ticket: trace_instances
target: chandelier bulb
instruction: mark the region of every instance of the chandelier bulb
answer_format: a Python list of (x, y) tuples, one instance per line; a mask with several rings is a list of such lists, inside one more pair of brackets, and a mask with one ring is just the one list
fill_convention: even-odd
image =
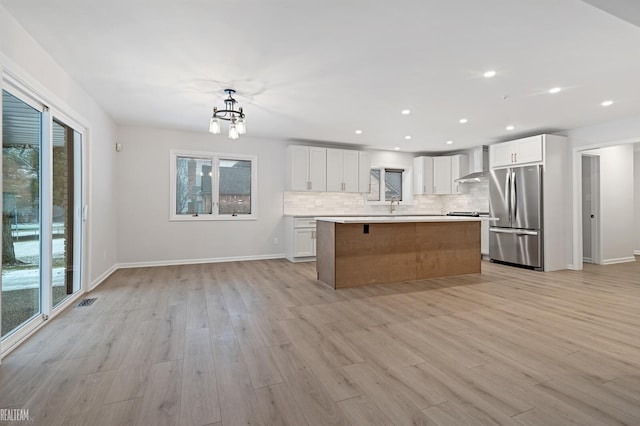
[(229, 139), (234, 139), (234, 140), (239, 138), (239, 134), (234, 119), (229, 126), (229, 130), (228, 135)]
[(215, 116), (213, 117), (212, 117), (210, 122), (209, 131), (213, 134), (220, 134), (221, 132), (221, 126), (219, 120)]
[(246, 133), (246, 123), (244, 119), (245, 118), (240, 118), (237, 122), (236, 127), (239, 134), (241, 134), (241, 135)]

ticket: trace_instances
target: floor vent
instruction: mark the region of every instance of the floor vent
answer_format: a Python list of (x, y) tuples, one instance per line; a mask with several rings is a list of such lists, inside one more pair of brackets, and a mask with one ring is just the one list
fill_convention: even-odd
[(96, 298), (89, 298), (83, 300), (76, 305), (76, 307), (79, 307), (88, 306), (92, 305)]

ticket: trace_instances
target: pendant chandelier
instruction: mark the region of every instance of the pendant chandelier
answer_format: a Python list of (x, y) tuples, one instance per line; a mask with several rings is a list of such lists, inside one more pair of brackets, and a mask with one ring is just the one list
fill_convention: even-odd
[(214, 134), (221, 134), (221, 124), (220, 120), (229, 121), (228, 137), (231, 139), (238, 139), (240, 135), (246, 133), (245, 115), (241, 106), (236, 109), (237, 101), (231, 96), (237, 92), (232, 89), (225, 89), (224, 92), (228, 95), (226, 99), (224, 99), (224, 109), (213, 108), (213, 114), (210, 122), (209, 131)]

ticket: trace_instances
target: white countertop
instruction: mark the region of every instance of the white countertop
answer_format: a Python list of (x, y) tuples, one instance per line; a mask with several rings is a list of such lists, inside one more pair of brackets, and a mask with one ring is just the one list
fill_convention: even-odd
[(370, 216), (348, 217), (343, 216), (329, 217), (315, 217), (315, 221), (322, 221), (347, 224), (345, 223), (385, 223), (408, 222), (446, 222), (475, 221), (490, 220), (494, 218), (486, 217), (453, 216), (444, 216)]

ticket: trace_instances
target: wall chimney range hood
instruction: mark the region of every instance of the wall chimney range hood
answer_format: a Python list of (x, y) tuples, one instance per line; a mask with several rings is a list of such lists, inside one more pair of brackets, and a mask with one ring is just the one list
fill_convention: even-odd
[(485, 181), (487, 180), (489, 171), (488, 146), (479, 146), (470, 151), (470, 173), (455, 180), (456, 182), (463, 183), (469, 183)]

